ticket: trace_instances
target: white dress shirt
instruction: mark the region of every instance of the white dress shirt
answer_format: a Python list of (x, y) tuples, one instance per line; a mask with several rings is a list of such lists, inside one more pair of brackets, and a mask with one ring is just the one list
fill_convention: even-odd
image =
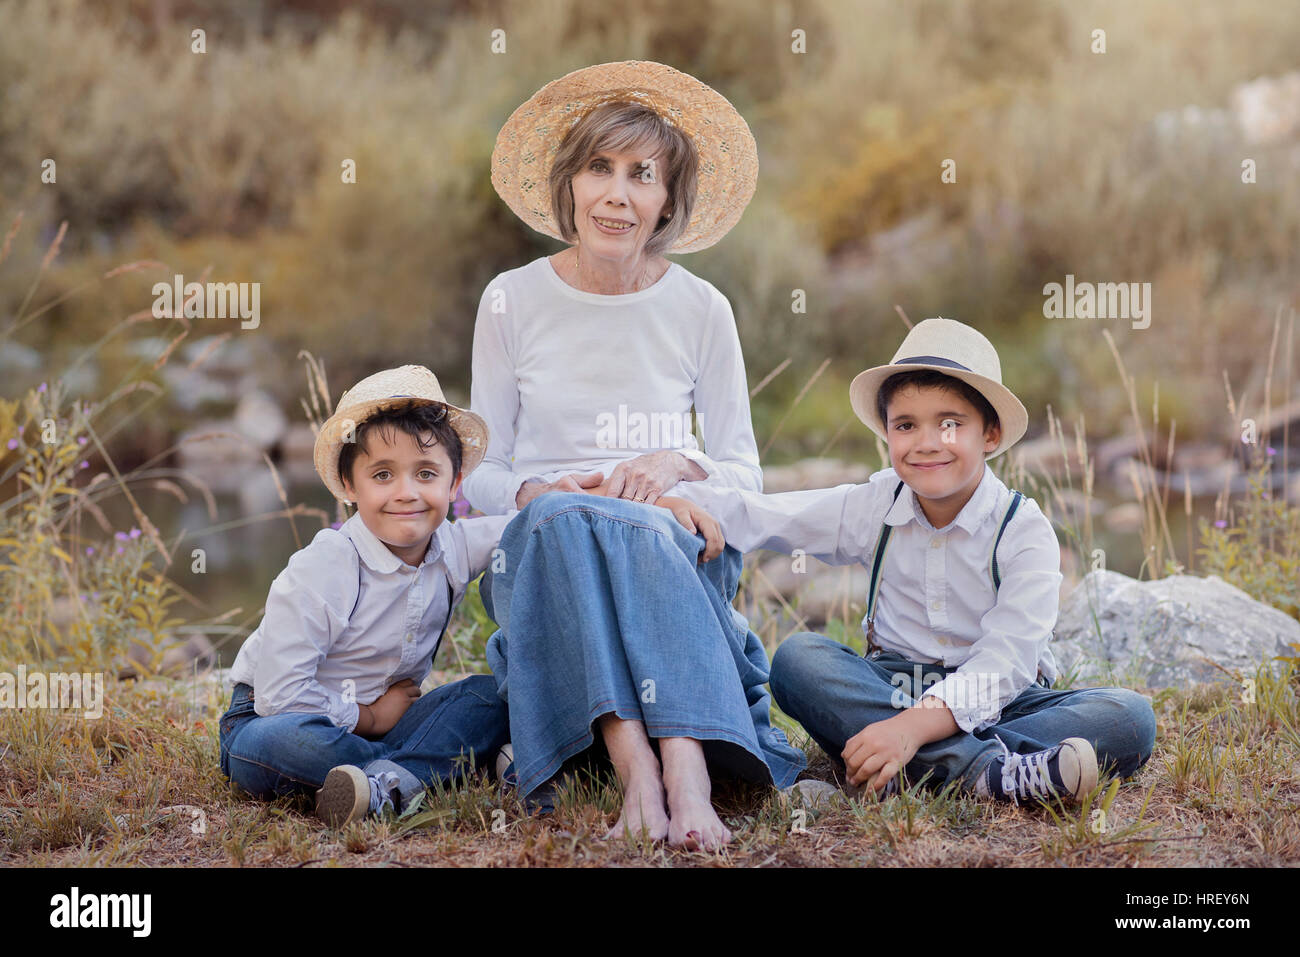
[[(578, 290), (561, 279), (546, 256), (497, 276), (486, 288), (479, 307), (473, 342), (471, 408), (485, 419), (491, 436), (484, 461), (464, 482), (464, 495), (476, 508), (491, 515), (514, 508), (517, 491), (530, 477), (549, 482), (574, 472), (610, 472), (620, 462), (654, 450), (671, 449), (698, 463), (708, 476), (706, 483), (761, 490), (762, 477), (750, 414), (748, 388), (734, 316), (727, 300), (715, 287), (674, 263), (654, 285), (629, 295), (599, 295)], [(690, 427), (694, 404), (707, 453), (700, 450)]]
[(963, 732), (979, 731), (997, 722), (1003, 708), (1042, 674), (1053, 681), (1058, 672), (1048, 645), (1057, 616), (1061, 581), (1059, 544), (1051, 524), (1031, 498), (1023, 498), (996, 551), (1002, 587), (995, 592), (990, 565), (994, 541), (1013, 495), (986, 464), (981, 482), (955, 519), (941, 530), (930, 525), (909, 486), (893, 501), (899, 479), (893, 468), (876, 472), (865, 484), (765, 495), (684, 484), (671, 493), (695, 502), (718, 519), (728, 543), (744, 552), (764, 548), (794, 555), (795, 549), (833, 565), (862, 563), (870, 570), (883, 521), (893, 527), (885, 554), (875, 613), (875, 643), (912, 660), (958, 668), (924, 692), (944, 700)]
[(288, 712), (323, 713), (336, 725), (351, 731), (358, 721), (358, 703), (371, 704), (396, 682), (409, 678), (419, 686), (427, 676), (444, 626), (468, 586), (488, 567), (504, 527), (516, 513), (443, 522), (434, 532), (423, 560), (417, 568), (397, 557), (355, 514), (337, 529), (321, 529), (307, 546), (295, 553), (271, 585), (262, 622), (239, 650), (228, 680), (253, 686), (255, 712), (262, 717)]

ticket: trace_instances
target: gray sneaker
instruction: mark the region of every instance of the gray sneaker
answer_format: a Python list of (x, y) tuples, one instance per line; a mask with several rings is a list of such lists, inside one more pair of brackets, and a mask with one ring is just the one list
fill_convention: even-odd
[(371, 813), (379, 814), (387, 810), (397, 814), (400, 810), (400, 797), (397, 790), (398, 778), (396, 774), (384, 771), (368, 776), (360, 767), (343, 765), (331, 769), (316, 796), (316, 815), (332, 827), (338, 828), (362, 819)]

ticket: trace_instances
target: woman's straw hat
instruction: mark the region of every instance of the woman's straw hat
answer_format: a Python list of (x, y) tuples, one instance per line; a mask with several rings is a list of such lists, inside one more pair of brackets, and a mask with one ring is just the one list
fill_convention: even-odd
[(475, 413), (447, 404), (435, 374), (426, 368), (416, 364), (377, 372), (362, 380), (343, 394), (333, 414), (321, 427), (314, 445), (314, 466), (325, 485), (337, 500), (350, 501), (339, 474), (340, 452), (345, 441), (355, 441), (355, 434), (360, 425), (378, 412), (411, 404), (434, 404), (445, 408), (449, 423), (460, 438), (462, 449), (461, 476), (467, 476), (481, 461), (488, 445), (488, 429), (483, 419)]
[(1000, 419), (1001, 437), (999, 445), (986, 456), (986, 460), (1001, 454), (1022, 438), (1027, 430), (1028, 414), (1020, 400), (1002, 384), (999, 357), (992, 343), (976, 329), (957, 321), (943, 318), (927, 318), (911, 329), (889, 365), (871, 368), (858, 374), (850, 385), (850, 400), (854, 411), (863, 422), (881, 438), (887, 438), (885, 426), (877, 412), (877, 395), (882, 384), (892, 374), (914, 370), (935, 370), (964, 381), (977, 390), (989, 401)]
[(652, 61), (623, 61), (596, 65), (570, 73), (544, 86), (510, 116), (497, 137), (491, 160), (491, 180), (500, 197), (527, 225), (554, 238), (563, 239), (550, 200), (549, 175), (556, 152), (567, 131), (594, 107), (613, 100), (642, 103), (690, 136), (699, 155), (698, 188), (690, 222), (668, 252), (694, 252), (714, 244), (737, 223), (755, 190), (758, 165), (756, 145), (747, 123), (726, 98), (692, 76)]

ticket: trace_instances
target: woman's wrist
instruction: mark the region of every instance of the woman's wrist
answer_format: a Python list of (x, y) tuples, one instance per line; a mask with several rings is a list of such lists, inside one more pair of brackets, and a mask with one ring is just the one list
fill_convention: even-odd
[(683, 453), (674, 451), (679, 463), (678, 481), (700, 481), (708, 478), (708, 473), (695, 461), (687, 457)]

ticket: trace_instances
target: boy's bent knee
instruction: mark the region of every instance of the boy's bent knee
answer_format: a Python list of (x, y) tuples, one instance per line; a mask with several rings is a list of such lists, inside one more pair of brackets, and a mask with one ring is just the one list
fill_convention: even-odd
[(803, 632), (790, 635), (777, 648), (773, 655), (770, 673), (770, 686), (774, 697), (783, 710), (788, 710), (781, 699), (806, 693), (807, 686), (817, 684), (828, 669), (837, 666), (832, 654), (843, 646), (817, 633)]
[(1108, 688), (1102, 697), (1113, 710), (1107, 723), (1110, 740), (1101, 742), (1102, 748), (1115, 763), (1117, 773), (1124, 777), (1132, 775), (1146, 763), (1153, 753), (1156, 734), (1156, 721), (1152, 705), (1146, 697), (1132, 690), (1121, 688)]
[(1137, 746), (1139, 767), (1147, 761), (1153, 753), (1156, 735), (1156, 721), (1153, 708), (1149, 700), (1144, 696), (1128, 689), (1115, 689), (1128, 717), (1132, 722)]
[(461, 683), (464, 693), (471, 693), (484, 700), (488, 704), (505, 706), (498, 695), (496, 680), (492, 675), (475, 674), (464, 678)]

